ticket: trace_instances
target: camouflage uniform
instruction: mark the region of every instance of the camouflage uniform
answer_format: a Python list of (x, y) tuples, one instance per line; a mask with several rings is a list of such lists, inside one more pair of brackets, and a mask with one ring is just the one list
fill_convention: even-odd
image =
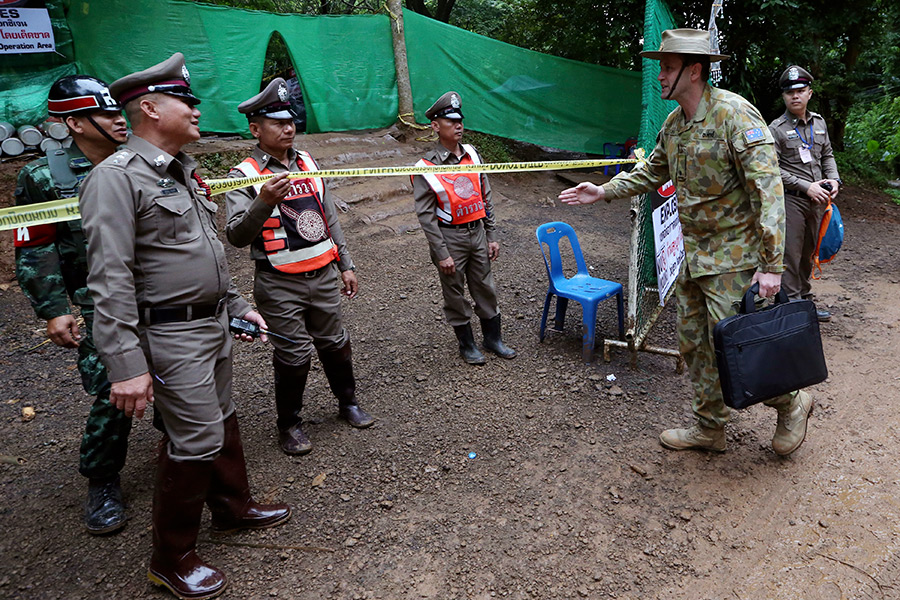
[[(724, 404), (716, 364), (712, 334), (715, 323), (731, 314), (756, 271), (780, 274), (783, 270), (784, 220), (783, 188), (771, 133), (757, 109), (739, 95), (706, 85), (693, 119), (687, 120), (680, 106), (669, 114), (657, 138), (657, 144), (645, 166), (619, 175), (603, 186), (607, 198), (629, 197), (654, 190), (671, 178), (676, 187), (686, 253), (686, 266), (676, 286), (680, 350), (688, 365), (694, 389), (693, 409), (702, 427), (721, 428), (729, 420), (730, 409)], [(790, 402), (794, 393), (765, 402), (772, 406), (781, 406)]]
[[(81, 444), (79, 472), (87, 478), (100, 479), (115, 476), (124, 465), (132, 420), (109, 403), (110, 384), (92, 339), (93, 305), (86, 283), (88, 270), (85, 239), (80, 220), (19, 229), (16, 234), (16, 276), (22, 291), (31, 302), (37, 317), (48, 320), (70, 313), (69, 299), (79, 307), (84, 320), (78, 352), (78, 366), (85, 392), (96, 397), (89, 415)], [(46, 157), (27, 164), (19, 173), (15, 193), (16, 205), (26, 205), (59, 199), (59, 193), (53, 183)], [(79, 183), (93, 167), (74, 145), (68, 151), (69, 164)]]

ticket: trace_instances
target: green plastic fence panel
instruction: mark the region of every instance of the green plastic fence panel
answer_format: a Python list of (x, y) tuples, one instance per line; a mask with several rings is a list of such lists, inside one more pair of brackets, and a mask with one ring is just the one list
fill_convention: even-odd
[(523, 49), (438, 22), (408, 10), (403, 10), (409, 69), (415, 110), (418, 122), (427, 122), (423, 112), (442, 94), (451, 89), (460, 93), (467, 126), (479, 131), (547, 146), (576, 151), (603, 153), (604, 142), (622, 143), (638, 134), (641, 114), (641, 74), (568, 60)]
[(57, 53), (0, 54), (0, 121), (10, 122), (14, 125), (38, 124), (47, 118), (46, 100), (49, 87), (57, 78), (74, 73), (72, 36), (66, 21), (62, 0), (47, 0), (46, 5), (53, 29)]
[[(637, 144), (649, 153), (655, 146), (657, 135), (667, 115), (677, 106), (677, 101), (661, 99), (661, 86), (657, 78), (660, 72), (659, 61), (642, 58), (642, 111), (640, 133)], [(645, 10), (644, 51), (658, 51), (662, 32), (676, 27), (675, 20), (666, 4), (661, 0), (647, 0)]]
[(243, 132), (248, 128), (246, 118), (237, 112), (237, 104), (258, 92), (269, 38), (277, 31), (284, 38), (302, 85), (307, 111), (308, 131), (313, 132), (384, 127), (396, 121), (397, 100), (389, 17), (384, 15), (334, 16), (285, 15), (169, 0), (138, 2), (131, 0), (71, 0), (69, 21), (75, 41), (75, 56), (83, 70), (110, 81), (150, 66), (179, 51), (185, 55), (194, 91), (201, 99), (201, 128), (206, 131)]
[[(659, 296), (656, 290), (658, 284), (656, 271), (651, 202), (647, 194), (631, 205), (636, 214), (632, 247), (629, 298), (629, 323), (634, 323), (634, 343), (640, 346), (659, 315)], [(655, 146), (658, 133), (668, 114), (679, 105), (675, 101), (661, 99), (661, 86), (657, 78), (660, 72), (659, 61), (642, 58), (642, 111), (641, 126), (638, 144), (650, 154)], [(645, 9), (644, 50), (655, 51), (659, 49), (662, 31), (676, 27), (673, 16), (663, 0), (646, 0)]]

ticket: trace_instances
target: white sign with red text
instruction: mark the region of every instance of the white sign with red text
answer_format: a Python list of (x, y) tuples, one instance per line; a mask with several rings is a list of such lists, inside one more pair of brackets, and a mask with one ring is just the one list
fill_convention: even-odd
[(11, 54), (55, 52), (55, 40), (49, 14), (46, 8), (34, 8), (0, 7), (0, 54)]
[(676, 191), (674, 186), (670, 180), (656, 191), (662, 203), (652, 211), (656, 267), (660, 305), (664, 305), (664, 301), (669, 290), (676, 280), (685, 257), (685, 253), (682, 230), (678, 211)]

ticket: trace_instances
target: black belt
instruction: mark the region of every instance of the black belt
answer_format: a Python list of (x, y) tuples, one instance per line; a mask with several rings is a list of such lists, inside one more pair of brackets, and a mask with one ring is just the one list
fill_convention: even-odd
[(439, 221), (438, 222), (438, 226), (445, 228), (460, 229), (471, 230), (476, 229), (482, 222), (482, 218), (477, 220), (460, 224), (449, 224)]
[(161, 323), (182, 322), (219, 316), (226, 307), (226, 299), (222, 298), (217, 304), (204, 304), (148, 307), (139, 308), (139, 324), (150, 326)]
[(330, 269), (333, 261), (320, 268), (315, 270), (293, 274), (280, 271), (273, 266), (271, 264), (267, 259), (257, 259), (255, 261), (257, 270), (288, 276), (297, 276), (307, 278), (314, 278), (323, 274)]

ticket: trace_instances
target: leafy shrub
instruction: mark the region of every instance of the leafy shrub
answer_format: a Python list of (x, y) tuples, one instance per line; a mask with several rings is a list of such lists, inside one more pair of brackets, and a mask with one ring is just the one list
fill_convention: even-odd
[(879, 183), (892, 176), (900, 175), (900, 97), (888, 97), (867, 105), (854, 107), (848, 116), (844, 139), (845, 151), (837, 156), (839, 171), (851, 173), (862, 179)]
[(464, 134), (463, 142), (471, 144), (477, 149), (484, 162), (493, 163), (502, 163), (513, 162), (514, 158), (507, 142), (505, 138), (500, 137), (484, 133), (466, 130)]

